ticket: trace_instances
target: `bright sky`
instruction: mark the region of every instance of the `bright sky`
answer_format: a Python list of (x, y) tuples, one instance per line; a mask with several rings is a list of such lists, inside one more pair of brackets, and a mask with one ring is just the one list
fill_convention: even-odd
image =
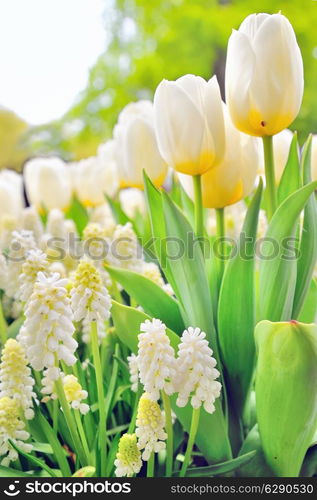
[(60, 117), (71, 105), (78, 94), (85, 86), (87, 82), (89, 68), (93, 65), (100, 53), (105, 49), (106, 35), (103, 25), (102, 15), (105, 5), (104, 0), (0, 0), (0, 105), (11, 109), (31, 124), (40, 124)]

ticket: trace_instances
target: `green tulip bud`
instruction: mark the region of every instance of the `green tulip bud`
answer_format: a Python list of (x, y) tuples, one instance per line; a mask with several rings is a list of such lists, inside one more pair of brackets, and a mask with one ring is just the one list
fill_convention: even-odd
[(298, 477), (307, 450), (311, 443), (316, 428), (317, 418), (317, 325), (299, 323), (295, 321), (275, 323), (267, 321), (262, 321), (256, 326), (255, 337), (258, 353), (258, 358), (256, 378), (256, 407), (259, 430), (263, 448), (267, 462), (277, 476), (286, 477)]

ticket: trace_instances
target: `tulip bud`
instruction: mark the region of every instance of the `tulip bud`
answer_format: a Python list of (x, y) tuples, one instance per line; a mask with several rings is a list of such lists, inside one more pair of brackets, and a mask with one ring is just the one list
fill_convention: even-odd
[(258, 424), (263, 448), (267, 462), (277, 476), (288, 477), (297, 477), (307, 450), (311, 443), (316, 428), (317, 414), (317, 393), (316, 389), (317, 371), (317, 326), (313, 324), (305, 324), (294, 321), (275, 323), (263, 321), (256, 326), (255, 335), (258, 353), (258, 360), (256, 376), (256, 405)]
[(117, 190), (118, 186), (118, 181), (115, 162), (113, 155), (113, 141), (108, 141), (108, 143), (101, 145), (98, 150), (98, 156), (88, 158), (72, 164), (72, 176), (75, 189), (76, 195), (83, 205), (90, 207), (104, 204), (106, 200), (105, 195), (113, 197)]
[(159, 85), (155, 93), (154, 102), (154, 112), (155, 128), (160, 151), (167, 164), (179, 172), (190, 175), (201, 175), (218, 164), (223, 157), (225, 144), (224, 123), (221, 96), (216, 76), (207, 82), (203, 78), (192, 75), (186, 75), (173, 82), (163, 80)]
[(21, 215), (22, 210), (24, 205), (23, 197), (22, 176), (13, 171), (9, 170), (2, 170), (0, 173), (0, 209), (1, 219), (4, 217), (14, 218), (18, 219)]
[[(222, 208), (238, 202), (250, 193), (253, 189), (260, 161), (259, 153), (258, 140), (240, 132), (233, 126), (229, 114), (225, 105), (223, 105), (223, 112), (225, 120), (225, 131), (226, 145), (224, 158), (219, 165), (211, 169), (202, 176), (202, 183), (203, 205), (208, 208)], [(191, 177), (187, 175), (178, 174), (182, 185), (189, 196), (193, 198), (193, 182)]]
[(153, 111), (153, 106), (151, 102), (146, 100), (135, 103), (131, 103), (126, 106), (120, 114), (117, 124), (114, 129), (115, 156), (119, 175), (120, 187), (130, 187), (143, 188), (143, 171), (144, 169), (155, 185), (160, 186), (163, 184), (167, 173), (167, 166), (160, 154), (154, 130)]
[(238, 31), (233, 31), (228, 44), (226, 71), (226, 99), (232, 119), (237, 128), (243, 132), (256, 136), (271, 136), (288, 127), (296, 117), (299, 111), (302, 99), (304, 83), (303, 76), (303, 62), (293, 29), (287, 18), (280, 14), (252, 14), (244, 20)]
[(29, 203), (33, 205), (40, 211), (44, 208), (50, 210), (54, 208), (58, 208), (64, 211), (70, 205), (72, 194), (72, 189), (70, 171), (69, 167), (60, 158), (54, 157), (49, 157), (45, 158), (35, 158), (28, 161), (25, 165), (24, 170), (24, 174), (26, 190)]

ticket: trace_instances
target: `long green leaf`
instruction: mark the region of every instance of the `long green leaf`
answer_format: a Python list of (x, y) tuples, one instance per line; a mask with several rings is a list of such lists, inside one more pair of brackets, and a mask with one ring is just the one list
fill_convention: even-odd
[[(239, 413), (241, 412), (248, 393), (254, 369), (255, 347), (254, 337), (255, 315), (255, 289), (254, 266), (258, 217), (261, 203), (262, 191), (262, 182), (261, 182), (249, 207), (239, 240), (226, 267), (219, 298), (218, 319), (218, 333), (222, 358), (229, 381), (230, 393), (235, 406)], [(234, 290), (234, 301), (232, 296)]]
[(225, 462), (209, 466), (204, 467), (190, 468), (187, 471), (186, 476), (191, 477), (210, 477), (222, 475), (235, 470), (251, 461), (256, 455), (256, 450), (247, 453), (238, 457)]
[(57, 475), (54, 470), (51, 469), (44, 461), (37, 458), (30, 454), (25, 452), (19, 448), (16, 444), (9, 440), (11, 446), (21, 455), (26, 458), (32, 463), (38, 467), (45, 470), (51, 477), (57, 477)]
[(73, 220), (75, 224), (78, 231), (79, 235), (81, 235), (89, 220), (89, 218), (88, 213), (86, 209), (76, 197), (74, 197), (70, 206), (65, 215), (66, 218), (69, 218)]
[[(232, 458), (230, 446), (227, 436), (227, 427), (221, 409), (219, 402), (216, 402), (217, 411), (211, 415), (202, 409), (201, 413), (199, 426), (196, 438), (197, 445), (204, 455), (208, 462), (217, 462), (226, 460)], [(147, 319), (151, 319), (146, 314), (138, 310), (118, 303), (113, 300), (112, 313), (114, 323), (118, 337), (132, 352), (137, 353), (138, 341), (138, 335), (140, 331), (140, 324)], [(180, 409), (175, 402), (177, 397), (173, 396), (172, 399), (173, 409), (185, 430), (189, 432), (191, 423), (192, 409), (190, 405)], [(167, 328), (167, 334), (174, 349), (176, 351), (180, 340), (179, 336)]]
[(298, 317), (298, 321), (305, 323), (312, 323), (317, 321), (317, 283), (314, 278), (311, 282), (310, 286), (300, 313)]
[(25, 473), (25, 472), (11, 468), (3, 466), (0, 466), (0, 477), (8, 478), (9, 477), (38, 477), (37, 475)]
[(298, 150), (298, 146), (297, 133), (295, 132), (292, 140), (287, 161), (280, 182), (278, 189), (278, 200), (280, 205), (287, 197), (300, 188), (302, 184), (301, 179), (300, 166)]
[[(310, 197), (305, 207), (304, 214), (304, 219), (300, 247), (300, 255), (298, 260), (296, 285), (293, 312), (293, 318), (296, 319), (300, 312), (309, 289), (310, 284), (313, 274), (317, 259), (317, 204), (314, 192)], [(311, 180), (311, 143), (312, 139), (310, 135), (305, 145), (302, 158), (303, 178), (304, 184), (308, 184)]]
[(268, 319), (272, 321), (290, 320), (292, 316), (293, 305), (296, 283), (297, 265), (295, 251), (296, 247), (295, 240), (297, 221), (300, 214), (312, 193), (317, 186), (317, 182), (306, 185), (288, 197), (278, 208), (271, 221), (261, 248), (261, 255), (259, 286), (259, 303), (260, 319)]
[(177, 301), (169, 295), (160, 287), (155, 283), (147, 278), (135, 272), (116, 268), (107, 267), (109, 274), (122, 285), (129, 295), (135, 299), (138, 305), (142, 307), (146, 313), (153, 317), (161, 319), (167, 326), (177, 333), (181, 333), (184, 329), (184, 324)]

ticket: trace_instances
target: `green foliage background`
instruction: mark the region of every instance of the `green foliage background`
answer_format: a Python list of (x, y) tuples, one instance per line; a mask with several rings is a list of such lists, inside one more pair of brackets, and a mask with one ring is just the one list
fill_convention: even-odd
[[(300, 130), (301, 141), (310, 131), (317, 132), (317, 39), (316, 35), (317, 17), (317, 1), (313, 0), (215, 0), (104, 0), (104, 22), (108, 40), (106, 49), (91, 70), (86, 89), (78, 96), (75, 103), (61, 120), (39, 127), (30, 128), (20, 137), (19, 144), (12, 143), (12, 160), (6, 156), (6, 165), (19, 166), (21, 162), (21, 155), (13, 155), (17, 148), (25, 150), (25, 155), (56, 152), (66, 159), (78, 159), (94, 154), (99, 143), (110, 137), (119, 112), (128, 102), (142, 98), (151, 98), (157, 85), (163, 78), (174, 79), (186, 73), (193, 73), (208, 78), (215, 72), (222, 86), (223, 82), (227, 41), (233, 28), (238, 28), (242, 20), (252, 12), (274, 13), (280, 11), (289, 18), (294, 27), (303, 56), (305, 72), (305, 93), (301, 113), (291, 128)], [(0, 159), (0, 167), (5, 163)]]

